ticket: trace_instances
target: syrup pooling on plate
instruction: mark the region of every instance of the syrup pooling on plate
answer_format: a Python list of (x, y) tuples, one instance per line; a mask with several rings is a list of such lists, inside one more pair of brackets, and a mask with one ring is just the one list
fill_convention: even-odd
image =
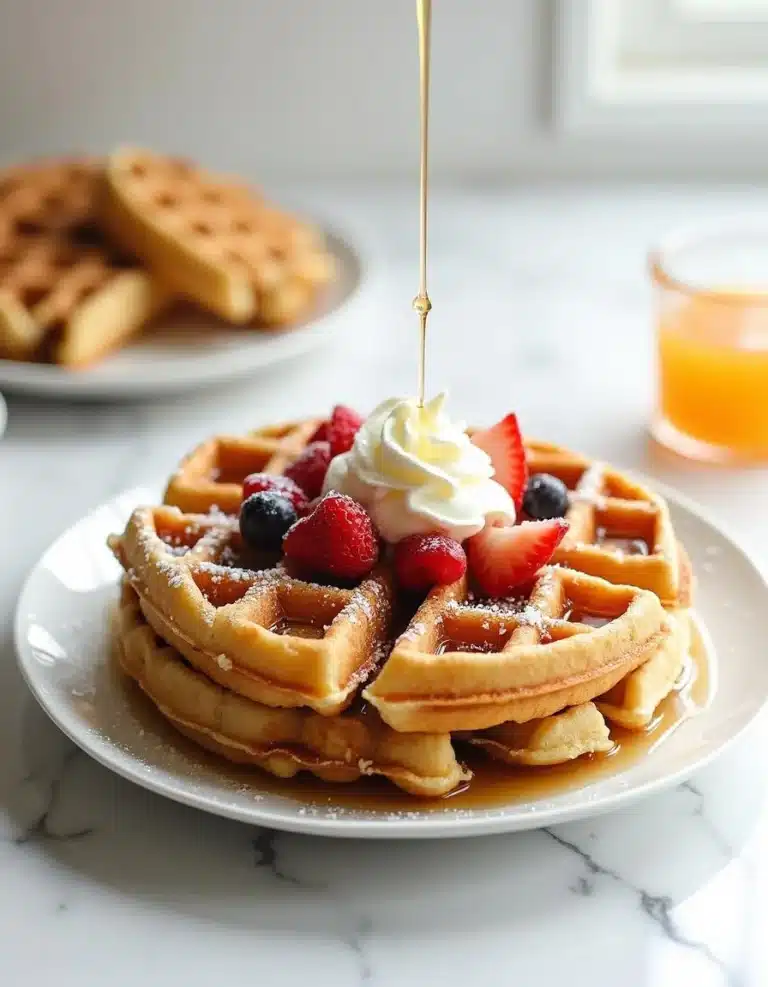
[[(473, 772), (473, 780), (440, 799), (418, 799), (398, 791), (378, 779), (366, 778), (352, 784), (332, 785), (306, 774), (291, 781), (245, 770), (213, 758), (189, 742), (181, 741), (170, 727), (164, 727), (169, 742), (182, 743), (190, 758), (208, 764), (218, 774), (223, 773), (236, 786), (281, 796), (301, 804), (308, 816), (326, 812), (365, 811), (406, 816), (410, 813), (493, 809), (503, 806), (549, 798), (593, 784), (631, 768), (657, 748), (688, 719), (706, 706), (711, 698), (710, 665), (716, 661), (696, 618), (691, 618), (691, 642), (690, 651), (676, 688), (661, 703), (649, 728), (640, 732), (613, 727), (611, 731), (614, 747), (610, 754), (589, 756), (560, 765), (532, 768), (510, 766), (486, 757), (461, 744), (460, 754)], [(157, 717), (151, 716), (143, 697), (135, 696), (136, 713), (154, 729), (160, 728)]]

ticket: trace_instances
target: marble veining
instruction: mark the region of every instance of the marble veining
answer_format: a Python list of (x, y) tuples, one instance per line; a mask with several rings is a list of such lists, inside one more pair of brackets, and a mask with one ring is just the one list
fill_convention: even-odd
[[(8, 429), (0, 444), (0, 513), (4, 546), (0, 634), (0, 952), (3, 987), (123, 987), (240, 982), (282, 987), (331, 984), (335, 987), (475, 987), (586, 987), (597, 982), (620, 987), (766, 987), (768, 954), (762, 930), (768, 917), (767, 725), (764, 718), (716, 762), (673, 790), (613, 814), (525, 834), (423, 843), (325, 840), (248, 827), (182, 807), (123, 781), (78, 751), (31, 700), (12, 659), (11, 613), (25, 572), (50, 540), (86, 511), (118, 491), (168, 473), (180, 456), (205, 435), (316, 412), (341, 399), (364, 410), (386, 395), (414, 390), (417, 330), (410, 307), (416, 280), (415, 201), (411, 190), (326, 188), (300, 192), (321, 213), (371, 231), (371, 257), (385, 283), (380, 312), (372, 326), (356, 326), (326, 350), (236, 387), (139, 405), (63, 405), (9, 397)], [(516, 407), (529, 431), (650, 472), (700, 500), (748, 541), (762, 563), (768, 563), (768, 522), (764, 517), (766, 474), (693, 470), (649, 450), (643, 432), (651, 401), (649, 302), (642, 265), (646, 245), (671, 225), (768, 205), (768, 192), (757, 188), (639, 188), (606, 190), (568, 188), (438, 192), (433, 203), (429, 392), (448, 387), (453, 406), (478, 423)]]

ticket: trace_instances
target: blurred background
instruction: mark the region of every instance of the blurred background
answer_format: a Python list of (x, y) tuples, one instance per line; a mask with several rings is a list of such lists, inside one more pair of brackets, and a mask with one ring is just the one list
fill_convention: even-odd
[[(3, 0), (0, 17), (0, 151), (6, 159), (73, 149), (101, 151), (127, 140), (186, 153), (211, 165), (257, 174), (262, 181), (312, 178), (413, 179), (417, 129), (416, 52), (413, 0), (109, 0)], [(502, 181), (518, 178), (760, 178), (766, 175), (768, 144), (764, 124), (768, 101), (768, 1), (752, 0), (436, 0), (434, 19), (432, 134), (434, 176), (440, 179)]]

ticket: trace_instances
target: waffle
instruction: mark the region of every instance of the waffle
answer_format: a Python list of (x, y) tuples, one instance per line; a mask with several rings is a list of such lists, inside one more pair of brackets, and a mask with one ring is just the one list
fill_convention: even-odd
[(242, 498), (242, 484), (247, 475), (254, 472), (282, 473), (290, 463), (303, 449), (319, 424), (319, 419), (270, 426), (254, 431), (248, 437), (218, 436), (203, 443), (185, 458), (170, 480), (163, 501), (188, 513), (204, 513), (214, 508), (229, 514), (238, 514)]
[(150, 276), (107, 246), (96, 229), (94, 201), (97, 165), (84, 161), (67, 161), (12, 169), (0, 178), (0, 357), (18, 360), (45, 360), (71, 367), (86, 366), (121, 345), (161, 308), (169, 296)]
[(74, 158), (43, 161), (10, 168), (0, 173), (0, 235), (4, 239), (9, 235), (32, 236), (42, 234), (61, 234), (82, 243), (89, 243), (97, 233), (95, 226), (95, 201), (100, 162), (90, 158)]
[(215, 176), (184, 161), (129, 148), (113, 154), (107, 162), (102, 218), (116, 241), (141, 258), (181, 294), (222, 317), (237, 323), (256, 321), (264, 325), (287, 325), (302, 317), (313, 304), (321, 287), (333, 276), (333, 263), (315, 230), (269, 206), (243, 186), (227, 178)]
[[(528, 440), (526, 450), (530, 472), (548, 472), (561, 478), (572, 494), (567, 518), (571, 528), (555, 553), (552, 561), (615, 583), (652, 590), (668, 608), (689, 608), (692, 594), (690, 563), (683, 548), (676, 540), (667, 505), (662, 498), (619, 471), (555, 445)], [(228, 513), (237, 513), (242, 499), (242, 482), (250, 472), (281, 472), (297, 456), (320, 422), (314, 419), (267, 427), (251, 432), (248, 437), (217, 436), (202, 444), (184, 459), (166, 489), (165, 501), (187, 512), (205, 512), (215, 506)]]
[(272, 708), (235, 695), (189, 667), (178, 653), (155, 634), (146, 621), (133, 591), (124, 587), (117, 620), (118, 657), (125, 672), (136, 681), (166, 719), (194, 742), (232, 761), (256, 765), (280, 777), (291, 777), (304, 769), (330, 782), (351, 782), (365, 775), (382, 775), (412, 795), (436, 797), (448, 793), (471, 775), (458, 764), (449, 735), (399, 735), (385, 726), (372, 711), (359, 711), (328, 718), (307, 710)]
[(664, 645), (647, 661), (624, 677), (610, 690), (592, 701), (568, 708), (542, 720), (531, 720), (521, 723), (509, 721), (498, 726), (466, 735), (464, 739), (493, 757), (511, 764), (538, 766), (557, 764), (590, 754), (610, 752), (614, 746), (609, 727), (614, 724), (628, 730), (641, 731), (649, 727), (660, 703), (674, 689), (679, 687), (684, 673), (690, 640), (690, 618), (686, 612), (677, 610), (667, 615), (671, 631)]
[(570, 504), (566, 517), (571, 527), (553, 556), (553, 561), (616, 583), (632, 585), (651, 590), (669, 607), (686, 607), (691, 604), (690, 565), (675, 537), (667, 505), (663, 498), (613, 468), (549, 443), (530, 441), (525, 446), (530, 471), (549, 473), (561, 479), (570, 490)]
[[(224, 515), (190, 515), (168, 506), (135, 510), (123, 535), (111, 543), (140, 599), (143, 614), (158, 635), (176, 648), (194, 667), (233, 692), (272, 706), (307, 706), (327, 716), (347, 707), (387, 653), (396, 603), (390, 576), (384, 564), (353, 589), (318, 585), (296, 578), (275, 560), (242, 558), (243, 548), (235, 519)], [(623, 678), (670, 645), (674, 630), (654, 593), (629, 587), (619, 587), (560, 566), (541, 569), (529, 597), (486, 604), (470, 599), (465, 580), (433, 590), (414, 614), (399, 615), (407, 626), (364, 696), (388, 725), (401, 732), (441, 732), (479, 730), (506, 722), (540, 719), (608, 692)]]
[(330, 716), (348, 706), (382, 653), (392, 616), (393, 596), (391, 579), (385, 571), (375, 571), (353, 589), (319, 585), (291, 577), (281, 566), (270, 565), (270, 560), (247, 559), (248, 568), (239, 567), (242, 545), (236, 521), (225, 516), (185, 515), (173, 507), (136, 509), (123, 535), (111, 543), (141, 601), (144, 614), (157, 633), (174, 645), (190, 663), (220, 684), (248, 698), (274, 706), (306, 706)]
[(523, 723), (548, 716), (600, 696), (671, 643), (675, 631), (655, 594), (632, 587), (618, 586), (556, 565), (541, 568), (529, 593), (511, 601), (473, 601), (465, 580), (431, 591), (404, 633), (399, 637), (381, 671), (362, 695), (376, 708), (384, 721), (398, 731), (480, 730), (509, 721)]
[(567, 709), (541, 720), (532, 720), (525, 723), (508, 722), (487, 730), (467, 735), (462, 738), (473, 746), (484, 751), (495, 759), (514, 765), (537, 767), (559, 764), (587, 755), (609, 753), (615, 746), (604, 718), (594, 703), (588, 702)]
[[(382, 775), (410, 794), (423, 797), (439, 797), (471, 779), (471, 772), (458, 761), (450, 738), (447, 734), (399, 733), (385, 726), (371, 707), (359, 706), (338, 716), (324, 717), (307, 709), (274, 708), (236, 695), (196, 670), (196, 664), (170, 646), (152, 627), (134, 590), (125, 582), (122, 589), (116, 629), (117, 655), (124, 672), (137, 682), (159, 711), (180, 732), (204, 748), (235, 762), (255, 765), (279, 777), (288, 778), (305, 769), (329, 782), (354, 782), (362, 776)], [(552, 766), (590, 754), (608, 754), (615, 747), (599, 703), (588, 702), (545, 718), (521, 724), (507, 723), (482, 732), (456, 735), (455, 739), (506, 763), (531, 767)], [(642, 673), (642, 668), (628, 676), (628, 683)]]
[[(577, 522), (646, 538), (660, 558), (675, 557), (677, 568), (664, 584), (672, 605), (665, 610), (657, 593), (640, 585), (661, 569), (621, 565), (627, 561), (648, 562), (651, 556), (620, 555), (595, 531), (592, 545), (577, 544), (577, 554), (540, 570), (532, 585), (510, 600), (475, 599), (465, 580), (433, 590), (419, 605), (395, 594), (387, 560), (356, 586), (319, 585), (302, 580), (280, 558), (249, 555), (236, 520), (245, 476), (254, 471), (281, 473), (300, 452), (320, 423), (314, 419), (265, 427), (245, 437), (215, 436), (186, 457), (168, 484), (165, 506), (138, 509), (111, 546), (126, 571), (132, 617), (143, 629), (145, 672), (131, 671), (166, 717), (199, 743), (230, 758), (252, 761), (280, 774), (307, 768), (337, 781), (356, 778), (359, 746), (352, 742), (342, 774), (323, 774), (305, 753), (265, 750), (229, 729), (220, 732), (222, 703), (259, 711), (256, 721), (290, 724), (294, 740), (305, 729), (344, 738), (364, 720), (379, 736), (398, 737), (402, 757), (427, 736), (439, 745), (441, 771), (422, 771), (422, 781), (404, 781), (391, 775), (386, 758), (372, 759), (397, 785), (424, 795), (423, 776), (430, 774), (433, 795), (454, 771), (444, 755), (448, 736), (511, 764), (543, 766), (612, 750), (611, 724), (638, 731), (651, 723), (659, 703), (678, 683), (688, 649), (690, 572), (685, 554), (676, 543), (664, 502), (617, 472), (541, 442), (527, 445), (531, 469), (559, 475), (570, 488)], [(636, 579), (638, 584), (618, 585), (577, 567), (605, 558), (618, 564), (606, 574)], [(163, 696), (148, 678), (158, 652), (175, 684)], [(194, 714), (188, 698), (173, 699), (174, 688), (193, 693), (206, 697), (205, 713)], [(641, 513), (648, 527), (617, 527)], [(583, 505), (593, 509), (593, 521), (584, 521)]]

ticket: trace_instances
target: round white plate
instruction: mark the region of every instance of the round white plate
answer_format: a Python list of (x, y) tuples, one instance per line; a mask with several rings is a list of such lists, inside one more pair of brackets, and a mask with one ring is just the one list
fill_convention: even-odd
[(768, 585), (743, 551), (693, 505), (667, 491), (677, 533), (687, 546), (699, 579), (697, 607), (713, 642), (717, 660), (710, 679), (717, 687), (707, 708), (681, 725), (658, 749), (626, 771), (550, 798), (482, 810), (452, 809), (390, 813), (324, 806), (311, 809), (288, 797), (260, 790), (260, 771), (230, 773), (179, 739), (109, 661), (109, 618), (116, 597), (119, 569), (104, 545), (108, 533), (121, 531), (132, 508), (140, 503), (158, 503), (158, 489), (130, 490), (88, 515), (55, 541), (35, 566), (20, 597), (14, 630), (20, 667), (37, 699), (59, 727), (89, 754), (118, 773), (162, 795), (217, 814), (276, 829), (355, 837), (447, 837), (536, 828), (608, 810), (678, 782), (716, 755), (748, 725), (768, 698), (768, 666), (757, 649), (764, 638), (764, 615), (768, 607)]
[(370, 274), (361, 256), (348, 240), (332, 230), (322, 227), (329, 250), (337, 260), (338, 277), (327, 289), (310, 320), (287, 331), (261, 331), (232, 327), (218, 322), (214, 316), (192, 310), (171, 314), (153, 330), (92, 368), (81, 371), (68, 371), (56, 366), (0, 360), (0, 389), (42, 396), (75, 399), (129, 399), (174, 393), (223, 382), (249, 374), (277, 362), (300, 355), (319, 345), (341, 327), (365, 322), (365, 317), (360, 310), (370, 286)]

